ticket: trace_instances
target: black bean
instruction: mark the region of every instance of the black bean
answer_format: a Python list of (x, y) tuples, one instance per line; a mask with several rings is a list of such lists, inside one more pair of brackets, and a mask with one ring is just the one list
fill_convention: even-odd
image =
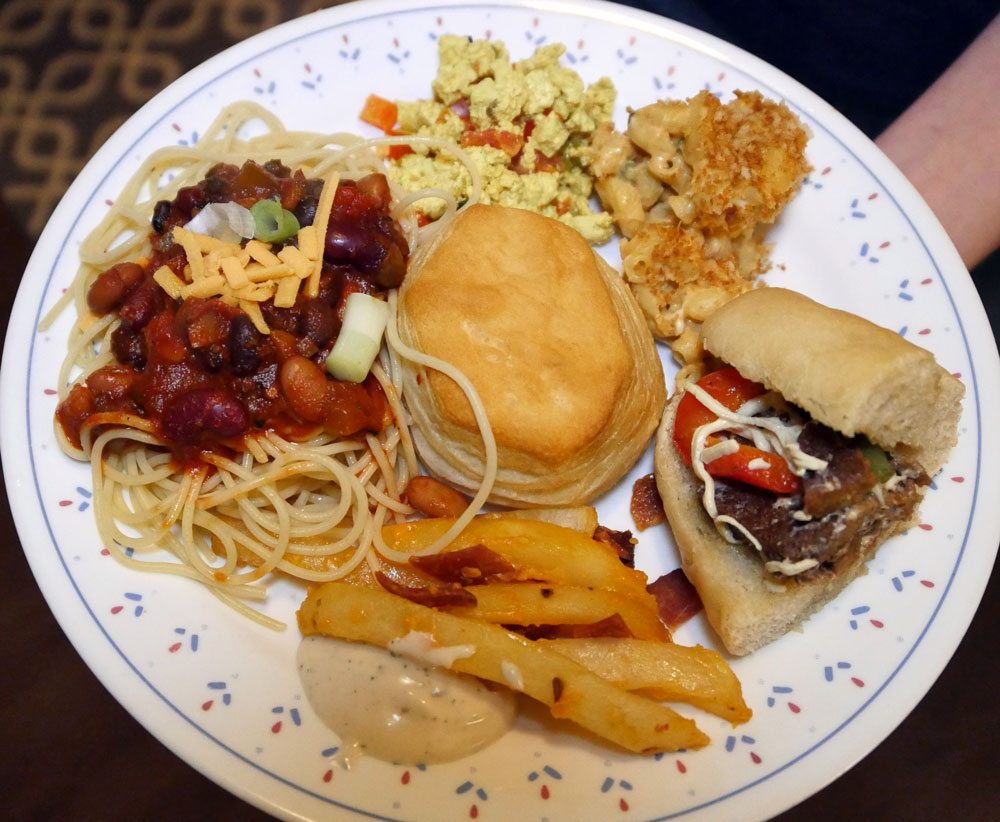
[(240, 313), (231, 321), (228, 341), (230, 365), (233, 373), (238, 376), (248, 376), (256, 371), (259, 361), (257, 348), (260, 343), (260, 336), (249, 317)]
[(111, 350), (118, 362), (129, 365), (138, 371), (142, 371), (145, 367), (147, 359), (147, 349), (144, 335), (123, 320), (111, 335)]
[(166, 224), (171, 212), (171, 205), (170, 201), (164, 200), (156, 202), (152, 218), (152, 225), (153, 231), (157, 234), (162, 234), (166, 228)]
[(304, 308), (301, 323), (301, 329), (319, 348), (329, 342), (337, 331), (337, 319), (333, 307), (328, 303), (320, 299), (312, 299), (307, 302)]

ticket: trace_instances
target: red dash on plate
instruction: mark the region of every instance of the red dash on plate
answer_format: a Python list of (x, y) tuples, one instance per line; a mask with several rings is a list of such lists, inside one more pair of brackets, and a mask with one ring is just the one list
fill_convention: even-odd
[(676, 765), (678, 772), (684, 774), (687, 770), (685, 764), (680, 760), (676, 760)]
[(113, 614), (117, 614), (123, 610), (123, 606), (119, 605), (111, 608), (111, 613)]
[[(346, 44), (348, 43), (349, 39), (347, 34), (343, 34), (342, 37), (343, 42)], [(440, 18), (438, 18), (438, 22), (440, 25)]]
[(443, 23), (442, 16), (441, 18), (440, 16), (436, 18), (436, 24), (440, 27)]
[(202, 710), (204, 711), (208, 711), (212, 706), (214, 702), (213, 700), (209, 700), (207, 701), (201, 705)]
[(584, 40), (579, 40), (577, 46), (578, 50), (582, 50), (584, 47)]
[(114, 205), (114, 201), (110, 199), (105, 199), (105, 204), (110, 207)]
[(856, 677), (852, 677), (851, 680), (857, 687), (864, 687), (864, 681), (859, 678)]
[(411, 777), (410, 772), (407, 770), (402, 774), (401, 779), (401, 783), (404, 785), (409, 784)]
[(928, 580), (922, 580), (921, 579), (920, 584), (928, 588), (933, 588), (936, 586), (935, 585), (932, 581)]
[(832, 168), (828, 166), (822, 170), (821, 175), (825, 175), (831, 172)]
[(954, 372), (953, 371), (952, 376), (957, 379), (961, 379), (962, 374), (960, 373), (962, 372)]
[(535, 17), (533, 20), (533, 27), (537, 27), (539, 24), (539, 18)]
[(623, 797), (619, 801), (619, 806), (622, 811), (626, 813), (629, 809), (629, 806), (627, 802)]
[(59, 503), (60, 507), (67, 507), (72, 505), (74, 503), (70, 500), (61, 500)]
[(721, 82), (724, 78), (725, 76), (725, 72), (721, 72), (717, 77), (717, 81)]
[(491, 34), (492, 34), (491, 30), (486, 30), (485, 34), (485, 38), (488, 42), (491, 38)]
[(800, 713), (801, 709), (796, 703), (788, 702), (788, 706), (791, 711), (796, 714)]
[(546, 784), (542, 784), (540, 792), (541, 798), (546, 800), (550, 798), (550, 792)]
[(675, 66), (670, 66), (667, 71), (667, 75), (670, 76), (674, 75), (675, 70)]
[(760, 756), (754, 752), (751, 752), (750, 755), (751, 761), (755, 764), (760, 764), (762, 760)]
[(324, 774), (322, 778), (324, 782), (330, 782), (333, 778), (333, 773), (332, 769), (328, 769)]
[(929, 531), (933, 530), (933, 526), (931, 524), (927, 523), (921, 523), (917, 526), (922, 530)]
[(175, 653), (182, 647), (182, 643), (177, 642), (168, 647), (168, 651), (171, 653)]
[(53, 389), (47, 388), (43, 390), (46, 395), (55, 395), (59, 392)]
[(878, 196), (878, 192), (873, 192), (875, 193), (870, 194), (867, 199), (870, 201), (876, 199)]
[(631, 46), (635, 45), (636, 40), (636, 36), (631, 36), (629, 40), (629, 46)]
[(923, 285), (927, 285), (933, 282), (933, 278), (926, 278), (922, 280), (920, 284)]
[(927, 335), (931, 333), (931, 329), (927, 328), (923, 328), (925, 329), (921, 329), (918, 333), (920, 335)]
[(964, 483), (965, 479), (964, 477), (960, 476), (955, 476), (951, 478), (951, 480), (956, 483)]
[(879, 248), (882, 249), (886, 248), (890, 246), (890, 241), (885, 241), (879, 245)]
[(879, 629), (884, 628), (884, 624), (881, 620), (871, 619), (870, 622), (874, 627)]
[(271, 726), (271, 732), (276, 734), (281, 731), (282, 726), (282, 722), (280, 720)]
[(110, 555), (110, 553), (109, 549), (105, 548), (104, 548), (100, 550), (101, 555), (106, 556)]
[(393, 41), (394, 47), (398, 49), (399, 47), (399, 43), (398, 38), (393, 38)]

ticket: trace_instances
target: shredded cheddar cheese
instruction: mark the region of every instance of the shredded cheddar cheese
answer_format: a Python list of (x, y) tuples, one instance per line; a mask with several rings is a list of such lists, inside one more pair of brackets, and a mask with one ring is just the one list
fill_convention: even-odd
[(325, 179), (313, 224), (299, 228), (296, 245), (286, 245), (275, 253), (270, 244), (256, 239), (249, 240), (244, 247), (192, 231), (180, 226), (173, 228), (173, 240), (183, 248), (187, 261), (181, 277), (166, 265), (159, 266), (153, 278), (172, 299), (195, 297), (203, 299), (218, 298), (229, 305), (238, 306), (249, 316), (257, 330), (264, 334), (271, 333), (258, 304), (273, 298), (276, 307), (292, 307), (303, 284), (307, 295), (314, 297), (318, 292), (322, 263), (323, 241), (339, 179), (335, 172)]

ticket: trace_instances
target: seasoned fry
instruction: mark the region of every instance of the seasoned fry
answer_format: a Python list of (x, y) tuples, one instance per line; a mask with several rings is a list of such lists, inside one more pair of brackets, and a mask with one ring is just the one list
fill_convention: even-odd
[[(444, 550), (452, 550), (481, 544), (503, 556), (519, 569), (521, 579), (542, 581), (571, 586), (599, 588), (635, 597), (641, 600), (647, 599), (645, 575), (623, 565), (614, 549), (576, 531), (541, 521), (513, 518), (497, 518), (481, 516), (475, 518), (456, 540)], [(452, 523), (452, 519), (424, 519), (387, 526), (382, 529), (382, 537), (390, 547), (402, 552), (418, 551), (442, 535)]]
[(691, 647), (634, 639), (597, 638), (538, 640), (544, 645), (567, 656), (592, 672), (624, 689), (643, 694), (657, 700), (683, 702), (721, 717), (735, 725), (748, 721), (752, 713), (743, 698), (739, 680), (719, 653), (699, 646)]
[(598, 519), (596, 509), (591, 506), (529, 509), (515, 509), (498, 512), (493, 512), (483, 515), (483, 519), (498, 518), (512, 518), (537, 520), (577, 531), (587, 536), (592, 536), (598, 525)]
[(595, 623), (619, 613), (635, 637), (663, 642), (671, 642), (670, 632), (660, 620), (653, 605), (652, 610), (643, 602), (615, 592), (541, 583), (493, 583), (473, 587), (477, 605), (450, 607), (446, 609), (453, 614), (500, 624), (519, 625), (574, 625)]
[(567, 719), (632, 752), (647, 754), (704, 746), (710, 740), (691, 721), (655, 701), (618, 688), (574, 662), (569, 657), (493, 625), (428, 608), (381, 591), (332, 582), (311, 591), (298, 612), (299, 627), (304, 635), (322, 634), (386, 647), (390, 641), (417, 631), (430, 634), (439, 647), (465, 646), (469, 655), (455, 660), (449, 669), (513, 687), (547, 705), (554, 717)]

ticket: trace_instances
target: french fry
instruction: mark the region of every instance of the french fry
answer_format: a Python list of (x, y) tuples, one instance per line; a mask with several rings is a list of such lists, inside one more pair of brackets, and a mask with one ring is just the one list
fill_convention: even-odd
[(470, 655), (455, 660), (449, 669), (512, 687), (547, 705), (553, 716), (568, 719), (629, 751), (647, 754), (704, 746), (709, 740), (692, 721), (653, 700), (617, 688), (564, 655), (491, 624), (456, 616), (423, 606), (382, 591), (332, 581), (311, 591), (297, 614), (303, 635), (321, 634), (385, 647), (392, 641), (415, 631), (430, 634), (439, 647), (468, 646)]
[[(487, 515), (475, 517), (466, 528), (445, 550), (453, 550), (481, 544), (503, 556), (518, 568), (521, 578), (572, 586), (599, 588), (625, 594), (648, 602), (655, 611), (652, 598), (646, 591), (647, 578), (640, 572), (625, 566), (613, 548), (576, 531), (546, 522), (527, 519), (491, 517)], [(402, 552), (414, 552), (430, 544), (444, 533), (454, 520), (447, 518), (433, 518), (383, 526), (382, 536), (390, 547)]]
[(623, 638), (596, 637), (575, 639), (539, 640), (541, 644), (567, 656), (592, 672), (622, 688), (663, 701), (683, 702), (723, 718), (735, 725), (748, 721), (753, 714), (743, 699), (740, 682), (719, 653), (699, 646), (687, 647), (674, 644)]
[(671, 635), (654, 610), (647, 608), (644, 603), (616, 592), (542, 583), (516, 583), (493, 583), (469, 587), (477, 599), (476, 606), (454, 607), (447, 609), (452, 614), (499, 624), (522, 625), (578, 625), (595, 623), (619, 614), (635, 637), (663, 642), (671, 642)]
[(596, 509), (591, 506), (529, 509), (514, 509), (490, 513), (482, 515), (484, 519), (497, 518), (512, 518), (537, 520), (577, 531), (589, 537), (593, 535), (599, 524)]

